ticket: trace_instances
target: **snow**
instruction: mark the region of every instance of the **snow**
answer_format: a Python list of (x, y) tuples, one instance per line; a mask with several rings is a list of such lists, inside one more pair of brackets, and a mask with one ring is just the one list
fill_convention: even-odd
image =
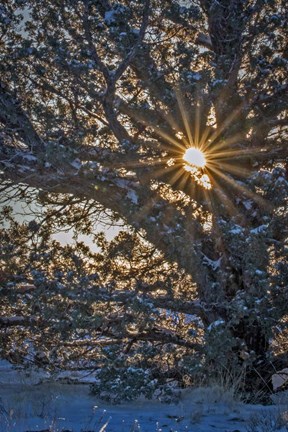
[(225, 324), (225, 321), (221, 319), (217, 320), (212, 323), (208, 326), (207, 330), (210, 331), (215, 328), (221, 326), (223, 324)]
[(28, 161), (37, 161), (37, 158), (31, 153), (17, 152), (17, 155)]
[(140, 30), (135, 28), (132, 28), (131, 32), (136, 36), (138, 36), (140, 32)]
[(126, 196), (132, 203), (137, 205), (139, 200), (138, 196), (134, 190), (129, 190), (126, 195)]
[(128, 180), (124, 178), (117, 178), (112, 180), (115, 185), (123, 189), (124, 189), (128, 190), (128, 194), (129, 192), (133, 192), (131, 189), (131, 187), (138, 187), (138, 185), (137, 183), (132, 181), (129, 179)]
[(222, 85), (227, 83), (227, 80), (217, 79), (216, 78), (213, 82), (212, 80), (211, 87), (215, 88), (213, 87), (215, 87), (219, 85)]
[(277, 179), (275, 184), (282, 184), (287, 185), (288, 183), (285, 178), (281, 176), (282, 177), (280, 177)]
[(128, 180), (121, 178), (120, 179), (116, 179), (115, 178), (114, 183), (121, 188), (128, 189), (129, 189), (130, 183)]
[[(33, 371), (29, 376), (28, 372), (16, 370), (8, 361), (0, 361), (0, 432), (16, 432), (50, 430), (60, 432), (64, 430), (75, 432), (85, 431), (98, 432), (166, 432), (231, 432), (235, 431), (246, 432), (250, 417), (270, 415), (275, 416), (282, 406), (245, 405), (233, 399), (232, 391), (216, 386), (209, 388), (203, 388), (183, 390), (178, 404), (163, 404), (158, 401), (139, 400), (119, 405), (111, 405), (101, 401), (91, 394), (87, 384), (69, 384), (52, 381), (42, 382), (38, 378), (44, 373)], [(69, 376), (70, 372), (63, 372), (60, 376)]]
[(56, 380), (60, 382), (73, 383), (90, 384), (95, 383), (95, 373), (85, 370), (66, 371), (64, 370), (54, 375), (54, 380)]
[(268, 225), (262, 225), (260, 226), (259, 226), (254, 229), (250, 230), (250, 233), (255, 235), (264, 234), (265, 234), (266, 231), (268, 227)]
[(147, 219), (149, 219), (149, 221), (154, 222), (158, 221), (157, 220), (155, 217), (151, 216)]
[(196, 81), (202, 80), (201, 79), (201, 74), (198, 72), (188, 72), (187, 75), (187, 77)]
[[(3, 395), (2, 390), (5, 386), (20, 384), (29, 386), (38, 384), (44, 379), (48, 379), (50, 375), (49, 373), (41, 370), (33, 371), (33, 375), (29, 374), (29, 370), (25, 369), (14, 368), (8, 361), (4, 360), (0, 360), (0, 397)], [(0, 410), (1, 413), (1, 407)]]
[(212, 260), (208, 258), (205, 254), (203, 254), (204, 258), (203, 259), (203, 264), (208, 266), (210, 267), (215, 271), (220, 268), (221, 262), (222, 257), (216, 260)]
[(258, 269), (256, 269), (255, 274), (259, 276), (262, 276), (266, 274), (262, 271)]
[(81, 161), (77, 158), (78, 159), (73, 160), (70, 164), (71, 166), (78, 170), (80, 169), (82, 165)]
[(18, 168), (19, 172), (23, 173), (28, 171), (35, 172), (35, 170), (28, 166), (24, 165), (17, 165), (17, 170)]
[(115, 12), (117, 11), (114, 10), (109, 10), (111, 11), (106, 11), (105, 13), (104, 20), (107, 25), (109, 25), (115, 22), (116, 20), (116, 16)]
[(288, 368), (285, 368), (280, 371), (276, 373), (272, 376), (272, 383), (274, 391), (277, 390), (286, 383), (287, 383), (288, 379)]
[(243, 232), (243, 228), (241, 226), (235, 225), (236, 226), (229, 231), (231, 234), (241, 234)]
[(253, 201), (251, 200), (245, 200), (244, 199), (243, 204), (246, 209), (247, 210), (251, 210), (251, 209), (253, 206)]

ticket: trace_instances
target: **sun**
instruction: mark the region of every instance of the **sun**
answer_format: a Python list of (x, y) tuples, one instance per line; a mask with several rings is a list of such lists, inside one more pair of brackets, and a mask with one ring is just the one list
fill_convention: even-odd
[(186, 150), (186, 151), (183, 156), (183, 160), (190, 166), (193, 166), (199, 168), (204, 168), (206, 164), (206, 159), (204, 153), (199, 149), (195, 147), (191, 147)]
[(207, 167), (207, 161), (205, 155), (205, 153), (196, 147), (189, 147), (185, 152), (182, 157), (184, 162), (184, 170), (188, 172), (193, 180), (198, 184), (208, 190), (212, 188), (211, 181), (207, 173), (204, 173), (204, 168)]

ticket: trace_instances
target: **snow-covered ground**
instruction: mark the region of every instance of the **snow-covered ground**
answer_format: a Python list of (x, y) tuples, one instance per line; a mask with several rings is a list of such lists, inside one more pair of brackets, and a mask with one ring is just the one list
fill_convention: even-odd
[[(8, 362), (1, 361), (0, 366), (0, 432), (54, 431), (59, 432), (134, 432), (138, 431), (147, 432), (195, 432), (262, 432), (287, 431), (285, 424), (285, 408), (279, 405), (266, 407), (238, 403), (233, 401), (229, 394), (221, 392), (218, 388), (185, 391), (179, 403), (169, 405), (154, 401), (140, 401), (118, 405), (110, 405), (98, 400), (89, 393), (89, 384), (66, 384), (59, 382), (40, 382), (48, 376), (34, 372), (32, 376), (28, 373), (15, 371)], [(259, 429), (251, 429), (253, 421)]]

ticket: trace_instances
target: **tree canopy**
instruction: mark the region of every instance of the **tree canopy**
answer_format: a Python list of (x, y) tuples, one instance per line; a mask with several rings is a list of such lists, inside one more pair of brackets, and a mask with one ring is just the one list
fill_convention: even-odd
[[(33, 350), (37, 363), (72, 366), (77, 358), (84, 366), (98, 368), (102, 382), (114, 383), (115, 394), (153, 393), (171, 382), (189, 385), (199, 370), (245, 372), (248, 391), (251, 374), (263, 384), (269, 367), (283, 351), (283, 336), (287, 322), (287, 150), (287, 62), (285, 1), (279, 0), (208, 0), (180, 1), (138, 0), (115, 2), (107, 0), (59, 1), (3, 1), (0, 10), (0, 130), (1, 200), (6, 205), (13, 196), (44, 206), (44, 214), (29, 223), (21, 224), (12, 219), (9, 207), (4, 207), (1, 235), (1, 297), (2, 354), (9, 358), (18, 340), (18, 362), (23, 362)], [(66, 246), (58, 244), (51, 236), (55, 229), (73, 227), (77, 232), (92, 235), (100, 251), (93, 253), (84, 243)], [(109, 242), (95, 230), (95, 223), (108, 211), (112, 220), (121, 219), (128, 228)], [(123, 390), (122, 382), (130, 383)]]

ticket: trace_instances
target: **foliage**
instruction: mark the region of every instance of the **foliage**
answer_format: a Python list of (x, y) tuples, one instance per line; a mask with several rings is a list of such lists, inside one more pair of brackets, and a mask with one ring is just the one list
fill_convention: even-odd
[[(68, 367), (101, 368), (100, 375), (103, 383), (111, 378), (119, 393), (152, 395), (155, 390), (176, 381), (181, 387), (192, 384), (195, 376), (237, 369), (246, 373), (245, 390), (251, 393), (251, 383), (261, 389), (279, 363), (281, 333), (287, 325), (287, 153), (287, 97), (285, 39), (285, 2), (281, 0), (263, 1), (196, 0), (192, 2), (144, 0), (114, 2), (100, 0), (68, 1), (4, 1), (0, 9), (1, 52), (0, 73), (0, 129), (1, 197), (4, 204), (19, 197), (31, 206), (34, 220), (24, 224), (14, 221), (8, 208), (4, 208), (1, 236), (1, 346), (3, 355), (18, 363), (30, 361), (52, 368)], [(99, 250), (94, 253), (81, 241), (65, 246), (55, 241), (53, 232), (69, 230), (92, 237)], [(127, 228), (109, 242), (95, 230), (99, 221), (108, 216), (113, 223), (119, 222)], [(207, 164), (203, 169), (185, 166), (183, 155), (187, 147), (202, 148)], [(123, 382), (129, 380), (134, 390), (122, 388)]]

